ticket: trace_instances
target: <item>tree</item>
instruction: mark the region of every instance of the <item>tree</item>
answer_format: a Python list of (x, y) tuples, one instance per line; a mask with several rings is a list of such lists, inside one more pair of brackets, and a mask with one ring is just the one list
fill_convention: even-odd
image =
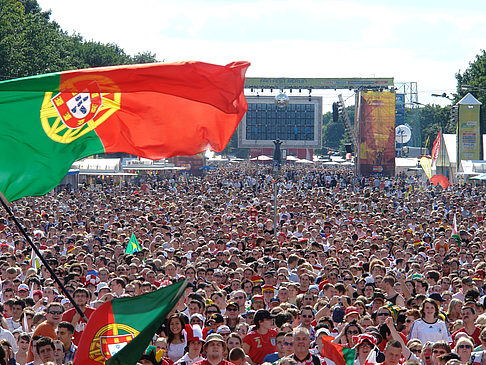
[(50, 12), (42, 11), (36, 0), (0, 0), (0, 79), (7, 79), (59, 71), (92, 67), (139, 63), (156, 62), (155, 55), (149, 52), (140, 53), (134, 56), (127, 55), (122, 48), (113, 43), (105, 44), (93, 41), (85, 41), (81, 35), (77, 34), (70, 35), (63, 31), (57, 23), (50, 20)]
[[(454, 101), (457, 102), (469, 92), (482, 103), (482, 109), (486, 108), (486, 54), (485, 50), (481, 50), (480, 53), (476, 57), (474, 61), (469, 63), (469, 67), (461, 74), (461, 72), (456, 73), (457, 87), (457, 93)], [(486, 121), (485, 112), (480, 112), (481, 124), (481, 133), (484, 133), (486, 126)], [(462, 88), (466, 85), (471, 88)]]

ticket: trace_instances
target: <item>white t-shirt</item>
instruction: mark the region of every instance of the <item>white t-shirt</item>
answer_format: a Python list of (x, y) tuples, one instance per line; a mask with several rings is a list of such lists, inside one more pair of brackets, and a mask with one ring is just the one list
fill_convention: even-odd
[(447, 328), (445, 322), (439, 319), (436, 320), (435, 323), (426, 323), (423, 319), (419, 319), (414, 321), (411, 328), (408, 336), (408, 340), (415, 339), (419, 339), (424, 345), (427, 341), (432, 342), (436, 342), (440, 340), (443, 340), (449, 343), (453, 341), (452, 340)]

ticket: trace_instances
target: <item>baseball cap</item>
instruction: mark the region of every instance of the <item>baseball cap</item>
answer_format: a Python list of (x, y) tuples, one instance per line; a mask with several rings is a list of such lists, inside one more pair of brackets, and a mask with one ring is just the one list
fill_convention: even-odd
[(430, 298), (434, 300), (439, 302), (443, 302), (445, 301), (442, 297), (440, 293), (432, 293), (429, 295), (429, 299)]
[(29, 291), (29, 287), (25, 284), (20, 284), (18, 287), (18, 291)]
[(211, 315), (212, 316), (208, 319), (208, 323), (210, 321), (215, 321), (217, 323), (224, 323), (224, 319), (222, 315), (219, 313), (215, 313)]
[(345, 309), (345, 314), (346, 316), (354, 314), (358, 314), (359, 316), (359, 312), (357, 307), (355, 306), (350, 306)]

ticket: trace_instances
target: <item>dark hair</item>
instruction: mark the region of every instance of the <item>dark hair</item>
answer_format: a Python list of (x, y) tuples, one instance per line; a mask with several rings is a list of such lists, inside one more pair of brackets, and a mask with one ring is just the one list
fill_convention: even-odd
[(174, 313), (168, 318), (166, 327), (167, 331), (167, 344), (169, 344), (174, 340), (175, 336), (175, 335), (170, 329), (170, 324), (172, 320), (177, 319), (180, 321), (181, 325), (181, 333), (178, 335), (183, 336), (182, 331), (184, 328), (185, 323), (186, 325), (186, 317), (181, 313)]
[(435, 318), (437, 318), (439, 314), (439, 307), (437, 303), (437, 302), (432, 299), (428, 298), (426, 298), (421, 304), (420, 308), (420, 312), (422, 319), (424, 316), (424, 308), (426, 303), (432, 304), (434, 306), (435, 310), (435, 315), (434, 313)]
[(344, 333), (346, 337), (348, 332), (349, 328), (354, 327), (356, 327), (358, 330), (359, 334), (361, 334), (363, 333), (363, 329), (361, 327), (357, 322), (356, 320), (352, 321), (347, 324), (346, 325), (344, 329)]
[(65, 321), (61, 321), (58, 325), (58, 328), (64, 328), (68, 330), (69, 332), (74, 333), (74, 327), (72, 323), (70, 322)]
[(387, 342), (385, 349), (385, 351), (390, 347), (392, 347), (402, 349), (402, 345), (399, 341), (395, 340), (391, 340)]
[(42, 347), (49, 345), (51, 346), (52, 350), (55, 350), (55, 346), (53, 341), (51, 338), (47, 337), (42, 337), (36, 342), (35, 347), (36, 345), (36, 351), (39, 352), (39, 349)]
[(73, 298), (76, 294), (80, 293), (84, 293), (87, 297), (88, 298), (92, 297), (91, 296), (89, 290), (83, 287), (78, 287), (80, 288), (76, 288), (73, 293)]
[(232, 361), (240, 359), (245, 359), (245, 353), (243, 349), (238, 347), (231, 349), (228, 356), (229, 360)]

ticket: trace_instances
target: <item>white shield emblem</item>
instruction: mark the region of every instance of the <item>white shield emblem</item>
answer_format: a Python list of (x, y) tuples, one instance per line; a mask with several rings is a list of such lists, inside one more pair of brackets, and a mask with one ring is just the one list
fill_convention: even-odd
[(77, 119), (81, 119), (87, 116), (90, 111), (91, 105), (91, 98), (90, 93), (80, 93), (75, 96), (69, 100), (66, 103), (72, 115)]

